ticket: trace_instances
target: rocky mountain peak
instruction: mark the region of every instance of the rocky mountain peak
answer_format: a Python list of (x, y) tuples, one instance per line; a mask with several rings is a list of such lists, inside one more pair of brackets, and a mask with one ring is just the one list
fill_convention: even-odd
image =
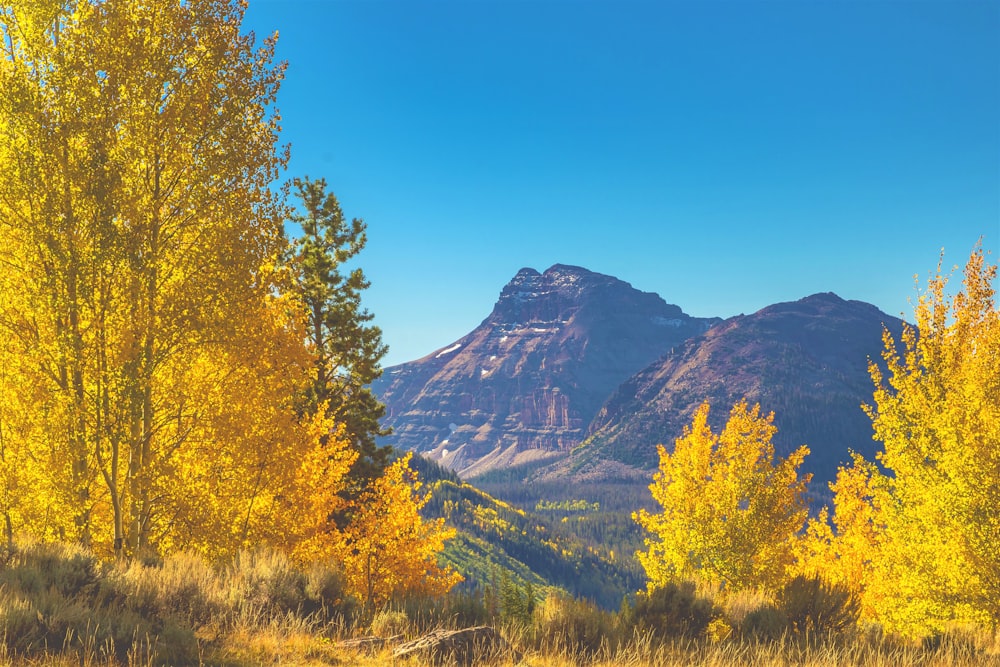
[[(487, 322), (493, 325), (524, 325), (532, 323), (565, 323), (582, 308), (586, 311), (615, 310), (615, 303), (630, 302), (639, 310), (645, 311), (662, 320), (686, 317), (679, 307), (666, 304), (659, 295), (638, 291), (628, 283), (607, 275), (593, 272), (581, 267), (564, 264), (555, 264), (541, 273), (532, 268), (522, 268), (502, 290), (499, 298)], [(619, 309), (627, 311), (632, 307), (625, 306)]]
[(400, 448), (429, 453), (445, 465), (470, 475), (514, 462), (563, 455), (582, 440), (584, 430), (610, 392), (624, 380), (688, 337), (702, 333), (719, 319), (692, 318), (657, 295), (636, 290), (626, 282), (576, 266), (557, 263), (541, 273), (532, 268), (522, 268), (502, 290), (491, 314), (474, 330), (455, 343), (414, 362), (391, 368), (373, 388), (387, 405), (386, 425), (396, 430), (387, 442)]
[(607, 279), (611, 277), (602, 276), (578, 267), (556, 264), (542, 273), (532, 268), (522, 268), (502, 290), (497, 306), (500, 307), (510, 302), (522, 303), (529, 301), (542, 301), (556, 297), (571, 300), (578, 298), (588, 282), (593, 283), (595, 279)]
[(578, 266), (557, 263), (548, 268), (542, 275), (557, 283), (561, 281), (573, 282), (582, 278), (594, 278), (609, 281), (621, 282), (617, 278), (593, 272)]

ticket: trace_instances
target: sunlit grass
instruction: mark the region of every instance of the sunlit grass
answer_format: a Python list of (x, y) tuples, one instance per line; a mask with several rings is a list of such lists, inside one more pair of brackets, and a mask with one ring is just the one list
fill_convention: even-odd
[[(343, 598), (336, 572), (325, 568), (298, 569), (278, 552), (243, 553), (229, 562), (212, 566), (193, 554), (177, 554), (155, 564), (101, 562), (77, 547), (62, 545), (24, 545), (4, 558), (0, 572), (0, 666), (149, 667), (156, 665), (218, 665), (223, 667), (353, 665), (407, 665), (418, 667), (435, 664), (430, 654), (403, 659), (393, 657), (394, 647), (436, 629), (456, 629), (476, 623), (497, 626), (511, 649), (474, 664), (538, 667), (617, 666), (648, 667), (758, 665), (764, 667), (964, 667), (1000, 665), (1000, 641), (992, 630), (974, 627), (955, 627), (939, 638), (919, 644), (885, 636), (873, 628), (823, 635), (783, 631), (776, 637), (764, 638), (747, 630), (746, 617), (773, 604), (766, 596), (747, 592), (724, 595), (712, 587), (700, 586), (695, 595), (713, 600), (713, 622), (694, 636), (671, 637), (644, 628), (633, 619), (566, 596), (549, 595), (530, 615), (513, 621), (489, 616), (480, 598), (457, 593), (447, 600), (407, 600), (405, 605), (367, 616)], [(342, 641), (369, 636), (395, 639), (367, 648), (346, 648)]]

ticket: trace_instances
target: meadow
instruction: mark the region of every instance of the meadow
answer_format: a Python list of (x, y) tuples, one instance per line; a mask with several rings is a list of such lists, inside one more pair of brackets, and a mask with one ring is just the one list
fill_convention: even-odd
[[(427, 654), (405, 659), (393, 658), (393, 646), (433, 630), (483, 624), (497, 628), (511, 648), (477, 655), (473, 664), (549, 667), (630, 665), (640, 667), (751, 665), (772, 666), (921, 666), (1000, 665), (1000, 644), (995, 633), (982, 628), (958, 628), (922, 642), (906, 642), (850, 623), (850, 602), (815, 595), (780, 601), (751, 592), (725, 596), (708, 585), (681, 584), (612, 612), (560, 593), (517, 605), (494, 590), (455, 591), (442, 598), (408, 598), (371, 614), (347, 595), (337, 571), (315, 565), (302, 569), (277, 552), (243, 552), (225, 564), (212, 566), (198, 556), (181, 552), (158, 562), (103, 563), (78, 546), (51, 544), (23, 544), (4, 554), (6, 564), (0, 571), (0, 622), (5, 627), (0, 655), (5, 665), (230, 665), (414, 665), (451, 664)], [(372, 650), (345, 648), (345, 640), (369, 636), (395, 639)]]

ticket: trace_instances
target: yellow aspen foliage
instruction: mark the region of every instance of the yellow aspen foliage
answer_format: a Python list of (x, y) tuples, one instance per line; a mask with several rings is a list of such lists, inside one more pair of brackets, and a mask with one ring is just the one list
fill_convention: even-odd
[(8, 541), (21, 531), (42, 538), (76, 539), (103, 554), (129, 555), (189, 547), (216, 556), (250, 545), (275, 544), (320, 558), (333, 548), (327, 518), (340, 507), (332, 492), (354, 460), (345, 441), (327, 420), (301, 419), (294, 406), (314, 379), (313, 360), (305, 346), (304, 309), (299, 300), (275, 295), (290, 293), (278, 262), (286, 248), (282, 226), (288, 210), (271, 187), (288, 156), (277, 147), (278, 115), (273, 106), (283, 69), (273, 64), (273, 39), (258, 45), (240, 30), (246, 3), (238, 0), (7, 0), (0, 3), (0, 413), (0, 508)]
[(696, 577), (734, 590), (758, 588), (775, 589), (785, 580), (787, 567), (792, 563), (794, 541), (806, 518), (805, 488), (810, 476), (799, 477), (797, 470), (809, 450), (804, 444), (787, 458), (775, 460), (773, 414), (761, 415), (759, 404), (748, 409), (745, 399), (734, 405), (722, 433), (714, 434), (708, 424), (709, 405), (701, 404), (671, 453), (659, 445), (660, 466), (650, 487), (654, 499), (663, 507), (662, 512), (650, 513), (642, 509), (632, 517), (652, 535), (645, 540), (648, 550), (637, 555), (647, 574), (649, 591), (678, 578)]
[(890, 630), (913, 636), (942, 631), (950, 622), (995, 624), (1000, 616), (1000, 380), (1000, 319), (993, 289), (998, 267), (986, 263), (981, 247), (976, 246), (966, 265), (962, 288), (951, 296), (940, 265), (915, 305), (915, 326), (906, 326), (898, 343), (887, 331), (884, 335), (886, 375), (873, 362), (869, 367), (875, 387), (873, 406), (864, 406), (873, 423), (874, 438), (884, 446), (877, 459), (890, 472), (877, 481), (874, 507), (883, 532), (868, 586), (880, 622)]
[(817, 517), (809, 520), (805, 534), (797, 545), (794, 573), (821, 579), (852, 592), (861, 605), (859, 619), (863, 621), (874, 621), (877, 617), (877, 610), (883, 602), (877, 589), (868, 590), (876, 563), (881, 551), (884, 530), (880, 500), (883, 496), (881, 486), (887, 481), (874, 464), (854, 452), (851, 466), (840, 468), (835, 482), (829, 485), (834, 494), (834, 514), (831, 520), (829, 509), (824, 507)]
[[(16, 339), (0, 336), (0, 445), (0, 512), (6, 546), (12, 549), (17, 533), (27, 532), (42, 538), (54, 539), (71, 526), (66, 521), (72, 517), (71, 507), (65, 502), (58, 502), (58, 491), (49, 472), (60, 467), (60, 459), (45, 444), (46, 421), (53, 417), (52, 412), (44, 413), (37, 409), (43, 396), (39, 391), (38, 370), (23, 362), (31, 358), (23, 356), (21, 347)], [(6, 301), (15, 294), (0, 286), (0, 300)]]
[(375, 479), (356, 502), (351, 521), (344, 531), (341, 558), (349, 588), (370, 608), (380, 607), (397, 596), (410, 593), (443, 595), (461, 580), (461, 576), (449, 567), (443, 568), (437, 562), (446, 541), (455, 535), (455, 528), (445, 527), (443, 519), (425, 520), (419, 512), (429, 499), (429, 494), (420, 494), (421, 483), (409, 465), (412, 454), (407, 454), (388, 466), (381, 477)]
[(339, 494), (356, 454), (334, 423), (323, 415), (301, 418), (291, 406), (310, 378), (299, 335), (302, 330), (281, 322), (281, 309), (273, 306), (262, 308), (257, 319), (240, 334), (241, 349), (257, 351), (250, 357), (238, 347), (213, 356), (191, 358), (184, 368), (172, 367), (168, 396), (183, 388), (186, 399), (202, 413), (185, 415), (185, 446), (170, 451), (170, 460), (154, 461), (153, 469), (159, 472), (152, 485), (168, 515), (155, 514), (151, 520), (151, 537), (163, 550), (193, 549), (212, 556), (223, 556), (261, 543), (278, 547), (302, 560), (326, 559), (332, 554), (330, 514), (343, 508)]

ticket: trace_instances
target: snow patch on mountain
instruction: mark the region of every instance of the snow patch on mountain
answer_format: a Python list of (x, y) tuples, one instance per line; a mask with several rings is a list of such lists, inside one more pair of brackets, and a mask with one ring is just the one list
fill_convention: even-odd
[(457, 343), (452, 346), (441, 351), (434, 357), (439, 358), (447, 354), (454, 352), (463, 346), (461, 343)]

